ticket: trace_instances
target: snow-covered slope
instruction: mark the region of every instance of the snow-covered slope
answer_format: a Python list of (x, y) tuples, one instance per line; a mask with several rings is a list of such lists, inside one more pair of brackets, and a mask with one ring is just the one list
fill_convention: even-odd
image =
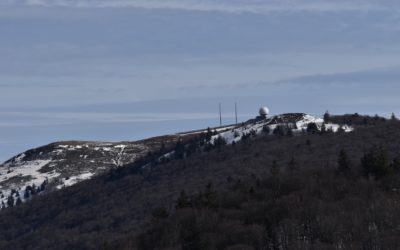
[(271, 133), (279, 126), (284, 126), (291, 130), (294, 134), (298, 134), (303, 132), (307, 130), (309, 124), (314, 123), (317, 127), (317, 129), (322, 130), (323, 128), (328, 131), (336, 132), (341, 129), (345, 132), (350, 132), (354, 129), (346, 125), (342, 126), (335, 124), (329, 123), (325, 124), (323, 119), (309, 115), (301, 113), (288, 113), (290, 114), (285, 114), (274, 116), (270, 118), (258, 117), (238, 126), (217, 134), (212, 137), (211, 142), (212, 144), (218, 139), (222, 138), (227, 144), (231, 144), (238, 141), (242, 140), (243, 136), (251, 134), (255, 135), (260, 134), (264, 131), (268, 131)]
[[(179, 136), (163, 136), (135, 142), (121, 142), (115, 143), (74, 141), (53, 143), (39, 148), (29, 150), (12, 158), (1, 165), (0, 166), (0, 207), (8, 207), (7, 202), (15, 203), (29, 199), (33, 195), (42, 191), (54, 191), (74, 184), (117, 167), (132, 163), (150, 152), (160, 149), (162, 144), (175, 144)], [(9, 200), (12, 195), (12, 202)]]

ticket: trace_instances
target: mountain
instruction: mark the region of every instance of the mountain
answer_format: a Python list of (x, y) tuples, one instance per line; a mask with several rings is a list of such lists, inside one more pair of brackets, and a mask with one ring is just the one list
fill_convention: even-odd
[(116, 168), (132, 163), (141, 158), (154, 151), (158, 151), (165, 147), (170, 148), (182, 136), (172, 135), (152, 138), (145, 140), (133, 142), (116, 142), (118, 143), (104, 142), (74, 141), (55, 142), (38, 148), (32, 149), (11, 158), (0, 166), (0, 190), (2, 206), (7, 206), (8, 197), (12, 195), (16, 204), (18, 197), (23, 201), (27, 200), (31, 197), (30, 192), (38, 193), (46, 189), (46, 192), (57, 190), (77, 183)]
[[(13, 203), (30, 199), (33, 193), (46, 193), (70, 186), (116, 168), (131, 164), (151, 153), (159, 153), (162, 149), (165, 159), (172, 151), (178, 139), (186, 141), (197, 135), (208, 132), (204, 130), (186, 132), (178, 134), (152, 138), (145, 140), (133, 142), (120, 142), (116, 143), (102, 142), (71, 141), (57, 142), (41, 147), (29, 150), (10, 159), (0, 166), (0, 202), (4, 208)], [(278, 128), (288, 128), (297, 134), (308, 129), (309, 124), (316, 124), (316, 129), (321, 130), (324, 125), (324, 130), (331, 130), (336, 133), (341, 126), (330, 123), (325, 124), (323, 119), (300, 113), (291, 113), (274, 116), (269, 118), (260, 116), (239, 125), (225, 126), (211, 129), (212, 133), (208, 143), (212, 144), (221, 139), (228, 144), (236, 143), (246, 136), (264, 133), (267, 127), (270, 134)], [(353, 131), (351, 127), (344, 125), (343, 130), (348, 132)], [(9, 201), (11, 195), (13, 201)]]
[[(0, 211), (0, 249), (335, 249), (339, 248), (348, 249), (398, 249), (400, 218), (397, 213), (400, 209), (398, 201), (400, 184), (400, 125), (399, 121), (355, 115), (329, 117), (329, 121), (343, 128), (345, 122), (353, 128), (352, 133), (344, 133), (344, 129), (333, 131), (314, 129), (319, 127), (315, 120), (307, 125), (307, 129), (293, 133), (287, 132), (288, 124), (261, 117), (235, 127), (188, 132), (177, 136), (191, 135), (191, 139), (176, 142), (171, 148), (162, 152), (157, 151), (123, 167), (118, 167), (66, 188), (43, 195), (37, 195), (28, 202)], [(222, 133), (244, 131), (244, 126), (258, 126), (262, 124), (269, 126), (278, 126), (242, 135), (242, 140), (227, 145)], [(299, 118), (288, 122), (302, 121), (303, 114), (295, 114)], [(279, 117), (286, 119), (293, 114)]]

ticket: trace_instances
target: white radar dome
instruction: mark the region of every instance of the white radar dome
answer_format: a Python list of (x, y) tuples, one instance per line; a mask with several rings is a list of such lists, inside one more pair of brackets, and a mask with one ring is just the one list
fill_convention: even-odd
[(270, 111), (267, 107), (264, 107), (260, 108), (259, 112), (260, 116), (268, 116), (270, 112)]

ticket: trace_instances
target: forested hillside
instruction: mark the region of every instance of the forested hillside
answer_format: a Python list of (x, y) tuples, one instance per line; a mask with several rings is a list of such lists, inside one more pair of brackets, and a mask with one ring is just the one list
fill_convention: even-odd
[(0, 249), (225, 249), (398, 249), (400, 240), (400, 124), (396, 119), (388, 120), (377, 117), (366, 117), (355, 114), (337, 117), (326, 116), (325, 120), (354, 126), (352, 133), (309, 130), (296, 136), (289, 132), (246, 136), (239, 142), (227, 146), (223, 141), (211, 145), (203, 145), (204, 134), (187, 143), (175, 145), (175, 159), (156, 161), (162, 155), (150, 154), (134, 164), (113, 171), (54, 193), (38, 197), (30, 202), (0, 212)]

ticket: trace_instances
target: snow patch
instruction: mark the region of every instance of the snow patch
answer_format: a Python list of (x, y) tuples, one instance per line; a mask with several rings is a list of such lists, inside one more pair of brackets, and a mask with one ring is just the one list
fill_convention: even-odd
[(81, 181), (91, 179), (94, 174), (90, 172), (86, 172), (76, 176), (73, 176), (68, 178), (64, 178), (60, 181), (62, 181), (62, 184), (59, 185), (55, 188), (59, 189), (63, 189), (62, 188), (71, 186)]

